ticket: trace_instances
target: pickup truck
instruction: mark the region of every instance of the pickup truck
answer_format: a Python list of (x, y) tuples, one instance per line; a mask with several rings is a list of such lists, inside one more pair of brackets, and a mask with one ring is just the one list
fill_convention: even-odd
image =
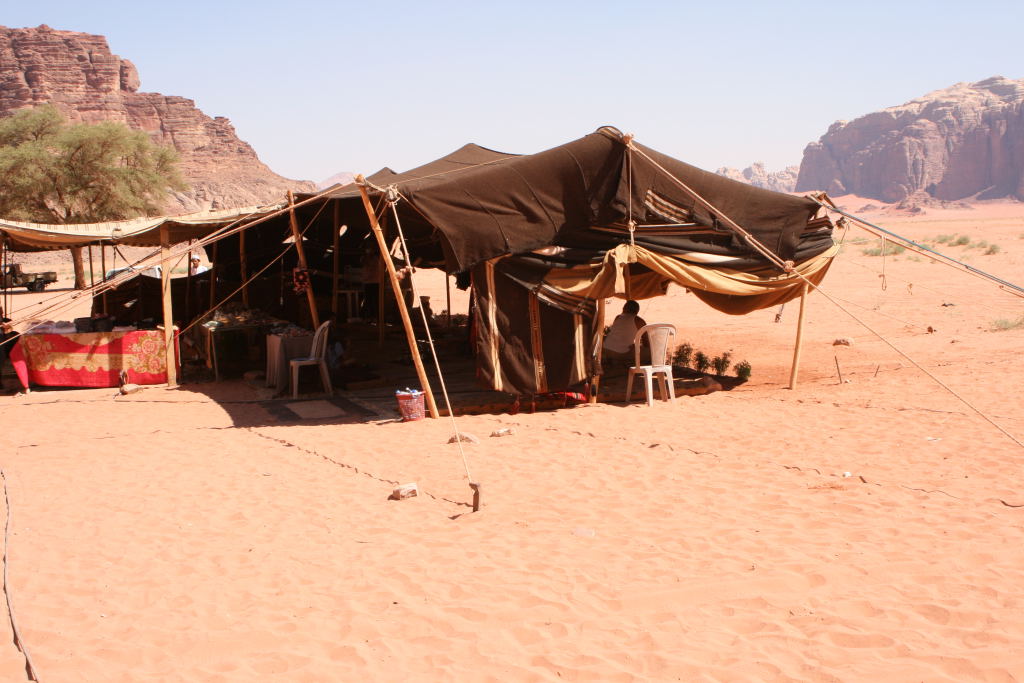
[(8, 264), (2, 275), (2, 288), (7, 289), (23, 286), (29, 291), (36, 292), (40, 292), (44, 290), (47, 285), (57, 281), (57, 273), (54, 271), (50, 271), (38, 273), (24, 273), (20, 264)]

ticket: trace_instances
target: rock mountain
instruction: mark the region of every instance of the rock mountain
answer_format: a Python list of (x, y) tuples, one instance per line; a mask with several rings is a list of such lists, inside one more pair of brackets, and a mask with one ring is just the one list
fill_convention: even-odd
[(0, 117), (18, 109), (52, 103), (72, 122), (118, 121), (149, 133), (156, 142), (174, 147), (180, 156), (182, 173), (192, 189), (175, 195), (167, 209), (170, 214), (213, 208), (229, 208), (282, 201), (287, 190), (315, 191), (314, 183), (287, 179), (274, 173), (260, 161), (252, 147), (238, 138), (228, 118), (207, 116), (185, 97), (139, 92), (140, 79), (134, 64), (111, 53), (105, 37), (43, 27), (16, 29), (0, 27)]
[(894, 107), (866, 115), (849, 122), (839, 121), (832, 125), (825, 135), (805, 148), (796, 191), (827, 190), (831, 195), (854, 194), (890, 202), (954, 201), (971, 198), (1013, 197), (1024, 201), (1024, 81), (995, 77), (973, 83), (961, 83)]
[(763, 162), (756, 162), (742, 171), (734, 168), (724, 167), (715, 170), (716, 174), (735, 180), (743, 182), (759, 187), (779, 192), (791, 192), (795, 190), (799, 166), (790, 166), (780, 171), (767, 171)]

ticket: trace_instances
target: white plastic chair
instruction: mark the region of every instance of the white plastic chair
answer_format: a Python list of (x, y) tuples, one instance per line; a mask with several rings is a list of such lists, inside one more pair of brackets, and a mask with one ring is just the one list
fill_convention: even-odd
[(299, 369), (304, 366), (315, 365), (319, 366), (321, 377), (325, 391), (328, 395), (333, 394), (333, 390), (325, 358), (327, 342), (327, 329), (332, 321), (328, 320), (321, 324), (316, 331), (313, 338), (310, 357), (296, 358), (289, 360), (293, 398), (298, 398), (298, 389)]
[[(636, 375), (642, 373), (645, 379), (646, 399), (649, 406), (653, 405), (653, 377), (659, 375), (659, 395), (662, 400), (675, 401), (672, 365), (667, 362), (669, 340), (677, 334), (674, 324), (647, 324), (638, 330), (634, 339), (635, 365), (628, 370), (626, 397), (626, 403), (631, 402), (633, 381)], [(651, 365), (641, 365), (641, 340), (647, 334), (651, 358)]]

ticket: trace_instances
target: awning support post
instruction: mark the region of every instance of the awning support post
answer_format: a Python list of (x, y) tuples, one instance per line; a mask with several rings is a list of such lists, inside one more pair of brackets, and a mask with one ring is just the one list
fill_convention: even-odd
[(171, 267), (169, 235), (167, 227), (163, 226), (160, 229), (161, 255), (161, 283), (164, 332), (165, 357), (167, 380), (168, 387), (178, 386), (177, 375), (171, 289)]
[[(107, 270), (105, 254), (105, 246), (103, 242), (100, 243), (101, 255), (101, 282), (105, 282)], [(107, 314), (108, 310), (107, 303), (107, 292), (105, 288), (101, 295), (102, 309), (103, 314)]]
[(249, 303), (247, 258), (246, 249), (246, 230), (242, 230), (239, 234), (240, 275), (242, 283), (242, 301), (244, 306), (248, 309)]
[[(293, 193), (290, 189), (288, 192), (288, 199), (290, 207), (289, 214), (289, 222), (296, 249), (299, 262), (301, 268), (308, 273), (308, 266), (302, 242), (302, 237), (299, 231), (297, 220), (294, 208), (294, 197)], [(321, 325), (316, 305), (312, 284), (312, 278), (309, 278), (306, 290), (307, 300), (309, 305), (312, 323), (315, 330)]]
[(374, 211), (364, 184), (364, 178), (360, 175), (356, 179), (367, 215), (373, 232), (376, 239), (388, 273), (398, 309), (402, 319), (405, 330), (409, 348), (419, 380), (426, 397), (427, 406), (432, 418), (438, 418), (439, 414), (433, 394), (426, 375), (412, 325), (398, 278), (382, 231)]
[[(338, 313), (339, 283), (340, 257), (340, 201), (333, 201), (333, 208), (332, 235), (332, 252), (333, 258), (332, 275), (331, 311), (337, 321)], [(359, 313), (347, 310), (346, 313), (347, 317), (355, 317)]]
[(795, 389), (797, 383), (798, 369), (801, 353), (806, 298), (808, 291), (808, 286), (806, 283), (802, 286), (794, 352), (793, 361), (790, 377), (789, 389)]

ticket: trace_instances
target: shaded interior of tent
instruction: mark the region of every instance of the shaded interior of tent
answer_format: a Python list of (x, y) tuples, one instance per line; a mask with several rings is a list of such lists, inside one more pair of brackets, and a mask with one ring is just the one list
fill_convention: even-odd
[[(671, 282), (687, 288), (711, 307), (737, 315), (783, 303), (802, 295), (806, 280), (821, 282), (835, 254), (831, 223), (815, 200), (764, 190), (709, 173), (634, 142), (608, 126), (575, 141), (532, 155), (510, 155), (469, 144), (436, 161), (400, 174), (386, 168), (366, 178), (364, 186), (396, 267), (440, 268), (471, 289), (470, 323), (475, 375), (480, 386), (518, 396), (577, 390), (602, 373), (601, 344), (606, 298), (641, 299), (664, 294)], [(312, 317), (304, 294), (296, 294), (291, 282), (299, 261), (292, 236), (292, 216), (299, 232), (320, 318), (336, 317), (337, 334), (353, 336), (378, 322), (371, 300), (352, 311), (333, 290), (375, 285), (364, 281), (368, 263), (382, 259), (359, 186), (347, 184), (316, 195), (297, 195), (294, 210), (253, 216), (244, 231), (233, 232), (205, 248), (213, 270), (172, 281), (174, 316), (181, 324), (201, 317), (230, 293), (244, 290), (247, 302), (271, 315), (310, 327)], [(126, 323), (160, 314), (160, 282), (138, 277), (106, 295), (106, 308)]]

